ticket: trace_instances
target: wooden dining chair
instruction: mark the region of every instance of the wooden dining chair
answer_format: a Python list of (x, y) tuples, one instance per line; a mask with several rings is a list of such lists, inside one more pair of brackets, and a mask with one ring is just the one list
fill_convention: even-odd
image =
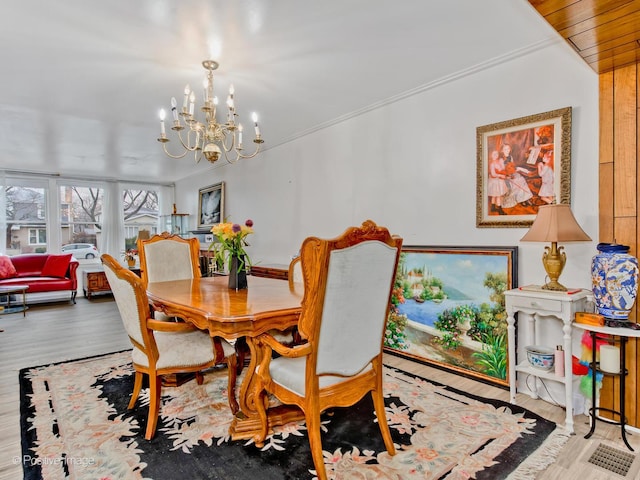
[[(226, 363), (230, 372), (235, 372), (235, 349), (228, 344), (216, 345), (212, 337), (186, 323), (160, 321), (152, 318), (145, 287), (140, 277), (121, 265), (110, 255), (104, 253), (101, 257), (110, 287), (113, 294), (126, 331), (133, 346), (132, 359), (135, 374), (134, 389), (127, 409), (133, 409), (140, 392), (144, 374), (149, 378), (150, 397), (148, 417), (145, 438), (150, 441), (155, 433), (159, 411), (163, 375), (182, 373), (195, 373), (198, 385), (203, 383), (202, 371), (219, 363)], [(229, 375), (228, 384), (228, 395), (230, 408), (235, 412), (239, 409), (233, 391), (235, 387), (235, 375)]]
[[(185, 239), (178, 235), (163, 232), (147, 239), (139, 238), (137, 242), (141, 276), (145, 287), (147, 283), (201, 278), (201, 273), (199, 260), (200, 250), (200, 244), (198, 238), (191, 238)], [(215, 347), (218, 352), (225, 352), (236, 349), (236, 357), (234, 362), (235, 368), (228, 370), (229, 380), (233, 387), (229, 392), (233, 413), (237, 413), (238, 405), (235, 396), (235, 388), (236, 380), (242, 369), (242, 364), (237, 361), (237, 349), (226, 340), (221, 337), (213, 337)], [(159, 311), (153, 311), (154, 318), (158, 320), (173, 320), (184, 321), (181, 319), (171, 318)]]
[(186, 239), (168, 232), (164, 232), (147, 239), (139, 238), (137, 242), (141, 276), (145, 285), (151, 282), (178, 280), (197, 278), (201, 276), (199, 259), (200, 251), (199, 239), (195, 238)]
[[(371, 393), (379, 426), (388, 453), (394, 456), (395, 450), (386, 419), (382, 385), (382, 361), (384, 336), (394, 278), (403, 239), (389, 234), (388, 230), (368, 220), (359, 227), (350, 228), (337, 238), (329, 240), (311, 237), (303, 242), (300, 255), (304, 282), (304, 295), (298, 329), (305, 343), (291, 347), (284, 346), (266, 332), (255, 340), (263, 358), (256, 370), (257, 378), (255, 391), (256, 407), (262, 423), (260, 432), (254, 439), (258, 447), (263, 446), (268, 431), (267, 410), (269, 392), (284, 404), (295, 404), (304, 411), (312, 455), (318, 478), (322, 480), (326, 478), (320, 431), (320, 413), (331, 407), (347, 407), (355, 404), (367, 393)], [(280, 355), (273, 359), (273, 351)]]

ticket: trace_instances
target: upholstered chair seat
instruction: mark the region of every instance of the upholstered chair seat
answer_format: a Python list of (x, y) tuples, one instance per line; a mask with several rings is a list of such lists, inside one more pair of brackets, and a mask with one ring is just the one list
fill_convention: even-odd
[[(197, 330), (186, 332), (155, 332), (154, 336), (159, 354), (156, 364), (156, 368), (160, 369), (167, 368), (177, 365), (182, 365), (188, 367), (200, 365), (213, 361), (213, 347), (212, 340), (206, 332)], [(148, 358), (146, 354), (138, 348), (133, 348), (132, 357), (134, 363), (147, 367), (149, 366)], [(225, 358), (231, 356), (235, 355), (235, 348), (225, 341), (222, 345)]]

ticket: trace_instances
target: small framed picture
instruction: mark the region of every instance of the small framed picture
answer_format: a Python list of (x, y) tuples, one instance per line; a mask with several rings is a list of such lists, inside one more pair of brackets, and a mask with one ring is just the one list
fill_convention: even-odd
[(203, 188), (199, 190), (198, 215), (198, 227), (203, 229), (210, 228), (214, 225), (222, 222), (224, 218), (224, 182), (219, 183)]

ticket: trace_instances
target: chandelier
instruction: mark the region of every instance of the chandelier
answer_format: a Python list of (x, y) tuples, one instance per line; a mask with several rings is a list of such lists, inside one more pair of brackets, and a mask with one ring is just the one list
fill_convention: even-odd
[[(233, 84), (230, 86), (226, 104), (228, 108), (225, 123), (219, 123), (216, 117), (216, 111), (219, 100), (213, 94), (213, 71), (219, 67), (218, 61), (206, 60), (201, 63), (207, 71), (207, 75), (203, 83), (204, 91), (204, 103), (200, 110), (204, 113), (205, 121), (201, 122), (197, 120), (194, 114), (195, 104), (195, 94), (188, 85), (185, 87), (182, 111), (178, 113), (176, 97), (171, 97), (171, 107), (173, 118), (173, 124), (170, 129), (175, 131), (183, 149), (182, 153), (175, 155), (169, 152), (166, 144), (170, 141), (166, 134), (165, 123), (166, 114), (164, 109), (160, 109), (160, 121), (161, 131), (160, 136), (157, 140), (163, 144), (164, 152), (171, 158), (182, 158), (190, 152), (194, 153), (195, 163), (199, 162), (203, 155), (209, 162), (214, 163), (223, 155), (227, 163), (234, 163), (242, 158), (251, 158), (257, 155), (263, 142), (258, 124), (257, 113), (252, 113), (252, 119), (254, 124), (255, 136), (252, 142), (256, 144), (254, 153), (244, 155), (243, 140), (243, 127), (241, 123), (236, 123), (237, 116), (235, 105)], [(184, 119), (185, 126), (181, 123), (180, 116)], [(186, 134), (181, 131), (187, 129)]]

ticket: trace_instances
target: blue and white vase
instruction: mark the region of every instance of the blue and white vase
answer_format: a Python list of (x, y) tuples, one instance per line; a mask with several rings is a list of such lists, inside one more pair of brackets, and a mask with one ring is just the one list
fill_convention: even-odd
[(627, 319), (636, 299), (638, 286), (638, 260), (628, 253), (630, 246), (605, 243), (600, 243), (597, 247), (599, 253), (593, 257), (591, 270), (592, 286), (598, 312), (607, 318), (621, 320)]

